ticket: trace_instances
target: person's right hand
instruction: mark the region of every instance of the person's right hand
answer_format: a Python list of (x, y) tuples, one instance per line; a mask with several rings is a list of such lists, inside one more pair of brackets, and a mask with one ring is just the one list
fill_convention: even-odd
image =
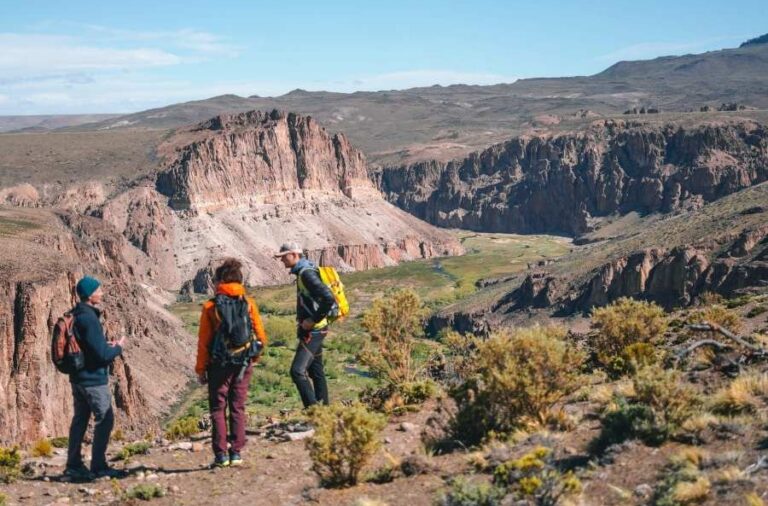
[(113, 346), (118, 346), (123, 347), (127, 337), (123, 336), (117, 341), (114, 341), (110, 343)]

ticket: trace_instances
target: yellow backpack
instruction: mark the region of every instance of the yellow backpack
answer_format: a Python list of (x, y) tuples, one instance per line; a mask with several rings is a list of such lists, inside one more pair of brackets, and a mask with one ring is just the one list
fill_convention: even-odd
[(320, 266), (318, 269), (322, 282), (329, 287), (336, 301), (338, 307), (327, 316), (330, 322), (341, 320), (347, 316), (350, 310), (348, 301), (344, 290), (344, 286), (337, 271), (334, 267), (326, 266)]

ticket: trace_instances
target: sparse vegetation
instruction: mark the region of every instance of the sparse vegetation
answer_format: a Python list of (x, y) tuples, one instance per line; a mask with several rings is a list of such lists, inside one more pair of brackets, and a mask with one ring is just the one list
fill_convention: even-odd
[(702, 323), (706, 322), (711, 324), (715, 324), (725, 328), (735, 333), (739, 333), (742, 328), (742, 321), (740, 316), (734, 310), (729, 308), (722, 304), (713, 304), (701, 307), (691, 312), (688, 318), (688, 323)]
[(64, 436), (65, 437), (55, 437), (50, 439), (50, 441), (54, 448), (60, 448), (60, 449), (69, 447), (68, 446), (69, 441), (68, 437)]
[(607, 306), (592, 311), (592, 324), (595, 331), (591, 339), (591, 344), (596, 361), (610, 374), (615, 377), (658, 361), (658, 349), (654, 347), (661, 339), (668, 326), (668, 320), (663, 308), (653, 303), (624, 297)]
[(49, 457), (53, 455), (53, 445), (49, 439), (40, 439), (33, 444), (30, 450), (30, 454), (35, 457)]
[(439, 496), (437, 502), (438, 506), (498, 506), (505, 495), (505, 491), (501, 488), (484, 481), (478, 482), (472, 482), (461, 476), (451, 480), (449, 484), (450, 488)]
[(553, 465), (552, 450), (548, 448), (539, 446), (519, 458), (508, 461), (496, 467), (494, 471), (494, 483), (503, 487), (519, 500), (533, 500), (536, 505), (547, 506), (553, 506), (560, 503), (562, 499), (579, 493), (582, 489), (582, 485), (579, 479), (571, 472), (563, 473)]
[(140, 441), (125, 445), (118, 453), (116, 456), (116, 460), (127, 460), (136, 455), (142, 455), (147, 454), (152, 446), (150, 442), (146, 441)]
[(664, 370), (657, 366), (652, 366), (641, 369), (633, 379), (633, 393), (632, 397), (617, 395), (602, 416), (602, 425), (601, 434), (591, 443), (591, 452), (600, 453), (613, 444), (636, 438), (650, 445), (658, 445), (679, 433), (685, 423), (696, 413), (696, 409), (700, 404), (700, 399), (691, 386), (682, 379), (680, 373), (674, 370)]
[(0, 447), (0, 482), (8, 484), (16, 480), (21, 475), (21, 453), (17, 447), (10, 448)]
[(159, 498), (164, 497), (165, 493), (164, 489), (160, 485), (147, 483), (143, 483), (134, 486), (127, 490), (125, 494), (125, 499), (137, 499), (145, 501), (149, 501), (155, 498)]
[(198, 417), (192, 416), (185, 416), (178, 419), (174, 420), (166, 426), (165, 437), (170, 440), (174, 441), (192, 436), (200, 431), (198, 423)]
[(657, 487), (654, 498), (654, 504), (658, 506), (684, 506), (702, 502), (709, 496), (711, 489), (711, 484), (708, 478), (702, 474), (701, 469), (703, 457), (702, 453), (695, 449), (689, 449), (681, 452), (671, 459), (663, 474), (663, 478)]
[(451, 392), (459, 407), (454, 427), (455, 437), (471, 444), (479, 443), (490, 431), (505, 433), (528, 424), (545, 425), (550, 419), (552, 407), (565, 396), (575, 391), (579, 386), (579, 369), (584, 359), (584, 354), (564, 340), (566, 333), (565, 328), (536, 326), (497, 334), (480, 344), (477, 353), (477, 372), (471, 379)]
[(323, 485), (331, 487), (353, 485), (357, 483), (363, 467), (380, 446), (379, 434), (387, 421), (382, 415), (368, 411), (360, 402), (347, 407), (337, 403), (329, 406), (314, 406), (311, 416), (315, 429), (315, 435), (306, 443), (313, 465), (313, 469), (319, 476)]

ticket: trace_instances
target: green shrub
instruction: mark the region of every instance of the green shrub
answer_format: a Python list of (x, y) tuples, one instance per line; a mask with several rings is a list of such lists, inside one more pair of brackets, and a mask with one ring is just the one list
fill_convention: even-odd
[(492, 484), (485, 482), (474, 483), (468, 481), (462, 477), (458, 477), (451, 480), (449, 490), (441, 493), (437, 500), (438, 506), (498, 506), (506, 494), (505, 490)]
[(476, 356), (479, 345), (481, 341), (478, 337), (470, 335), (466, 336), (454, 331), (449, 331), (444, 333), (440, 337), (440, 341), (444, 346), (444, 358), (445, 376), (449, 383), (459, 383), (468, 379), (476, 372)]
[(508, 332), (498, 333), (479, 345), (476, 360), (476, 374), (460, 386), (452, 390), (451, 394), (458, 406), (454, 430), (455, 437), (469, 444), (478, 444), (490, 431), (506, 433), (528, 424), (546, 424), (551, 417), (551, 410), (556, 403), (579, 388), (579, 369), (584, 360), (584, 354), (574, 346), (564, 341), (566, 330), (561, 327), (548, 327), (535, 326)]
[(420, 371), (414, 359), (414, 339), (423, 335), (422, 320), (426, 313), (419, 297), (413, 290), (405, 289), (389, 293), (386, 297), (375, 300), (368, 311), (363, 314), (362, 327), (369, 333), (373, 346), (367, 347), (361, 355), (362, 362), (370, 368), (372, 372), (386, 381), (396, 385), (414, 381), (418, 378)]
[[(595, 332), (591, 337), (591, 344), (596, 361), (615, 377), (634, 370), (643, 365), (656, 362), (657, 358), (653, 347), (662, 337), (668, 326), (667, 316), (661, 307), (653, 303), (623, 297), (608, 306), (594, 309), (592, 315), (592, 325)], [(638, 359), (642, 363), (635, 363)]]
[(185, 416), (175, 420), (168, 424), (165, 433), (165, 437), (170, 440), (173, 441), (189, 437), (200, 432), (198, 421), (198, 417), (190, 416)]
[(0, 482), (8, 484), (16, 480), (20, 476), (21, 472), (20, 466), (21, 462), (21, 455), (17, 447), (9, 448), (0, 447)]
[(49, 439), (40, 439), (34, 443), (30, 451), (31, 455), (35, 457), (49, 457), (53, 455), (53, 445)]
[(140, 442), (131, 443), (126, 445), (120, 450), (116, 456), (117, 460), (127, 460), (132, 457), (136, 455), (141, 455), (149, 453), (149, 450), (152, 446), (150, 442), (146, 441), (138, 441)]
[(755, 372), (751, 372), (742, 375), (732, 381), (717, 392), (712, 401), (712, 408), (714, 412), (727, 415), (746, 414), (756, 413), (764, 404), (768, 397), (768, 374), (763, 374)]
[(7, 506), (9, 500), (7, 495), (1, 492), (0, 493), (0, 506)]
[(640, 370), (633, 379), (634, 395), (630, 398), (619, 395), (603, 414), (601, 432), (591, 445), (591, 450), (596, 453), (602, 452), (609, 446), (631, 439), (637, 438), (649, 445), (658, 445), (679, 433), (684, 423), (695, 414), (701, 401), (691, 386), (685, 383), (679, 372), (672, 370), (665, 370), (657, 366), (651, 366)]
[(496, 467), (494, 471), (494, 483), (505, 488), (519, 500), (534, 500), (537, 505), (553, 506), (560, 503), (563, 498), (579, 493), (582, 489), (582, 485), (579, 479), (571, 472), (563, 473), (554, 466), (551, 449), (540, 446), (519, 458), (510, 460)]
[(55, 437), (50, 439), (51, 443), (53, 447), (61, 449), (63, 448), (67, 448), (69, 442), (68, 437)]
[(159, 498), (164, 497), (165, 493), (162, 487), (156, 484), (145, 483), (136, 485), (129, 489), (125, 494), (125, 499), (136, 499), (148, 501), (154, 498)]
[(343, 486), (356, 484), (364, 465), (380, 447), (379, 436), (387, 421), (382, 415), (368, 411), (363, 404), (358, 403), (348, 406), (336, 403), (329, 406), (317, 406), (312, 409), (311, 417), (315, 430), (314, 436), (307, 441), (307, 447), (313, 464), (312, 468), (319, 476), (324, 486)]

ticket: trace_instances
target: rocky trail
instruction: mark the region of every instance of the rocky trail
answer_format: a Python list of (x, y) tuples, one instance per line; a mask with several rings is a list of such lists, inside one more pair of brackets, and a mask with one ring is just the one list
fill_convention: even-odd
[[(113, 443), (109, 452), (114, 468), (128, 472), (123, 479), (103, 479), (88, 483), (71, 483), (63, 475), (66, 449), (56, 449), (52, 457), (26, 457), (21, 465), (27, 476), (3, 489), (10, 504), (31, 505), (62, 504), (123, 504), (132, 489), (144, 485), (162, 490), (164, 496), (153, 500), (157, 504), (231, 504), (238, 502), (255, 505), (300, 504), (353, 504), (359, 498), (381, 499), (388, 504), (431, 505), (436, 490), (444, 485), (440, 474), (417, 474), (411, 477), (384, 484), (366, 483), (348, 489), (325, 489), (320, 487), (305, 448), (305, 438), (311, 435), (311, 431), (290, 432), (291, 425), (276, 424), (249, 432), (249, 442), (243, 454), (245, 463), (238, 468), (211, 469), (210, 434), (204, 432), (188, 440), (173, 442), (158, 439), (145, 454), (132, 456), (126, 461), (113, 460), (129, 443)], [(383, 447), (370, 467), (384, 466), (392, 461), (401, 461), (410, 457), (415, 463), (414, 468), (450, 470), (461, 458), (453, 455), (429, 459), (420, 452), (420, 431), (430, 410), (426, 409), (420, 412), (392, 418), (382, 434)], [(428, 460), (437, 460), (440, 464), (434, 463), (426, 464)], [(90, 448), (86, 446), (84, 455), (89, 455)]]

